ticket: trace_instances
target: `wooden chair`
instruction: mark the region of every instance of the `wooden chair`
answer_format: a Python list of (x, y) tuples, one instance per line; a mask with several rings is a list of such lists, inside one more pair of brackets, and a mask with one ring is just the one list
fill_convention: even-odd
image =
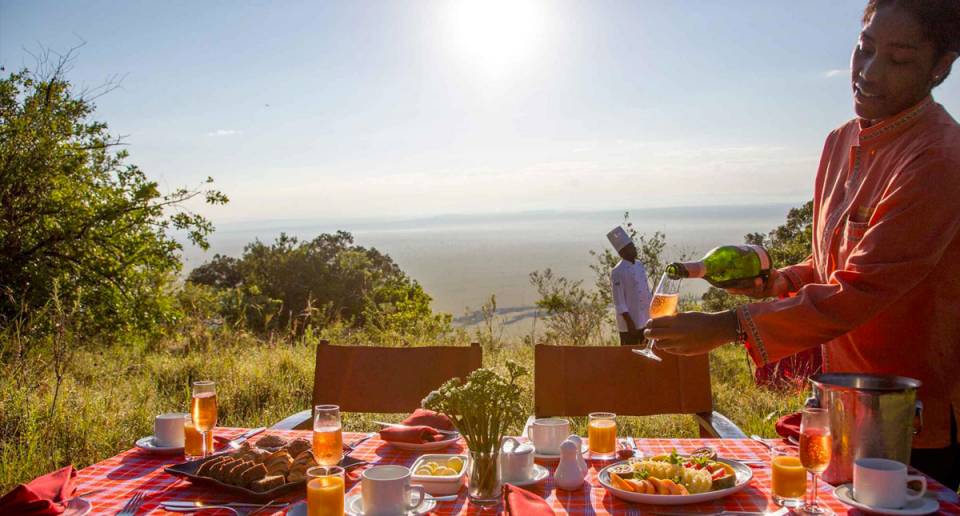
[[(343, 412), (408, 413), (419, 407), (423, 398), (446, 381), (455, 377), (463, 378), (482, 365), (482, 349), (477, 342), (468, 347), (458, 346), (412, 347), (335, 346), (324, 340), (317, 345), (312, 405), (337, 404)], [(312, 408), (286, 418), (272, 427), (275, 429), (312, 429)]]
[(730, 438), (746, 438), (745, 434), (729, 419), (713, 410), (708, 357), (704, 355), (696, 357), (680, 357), (660, 352), (663, 362), (655, 362), (632, 353), (633, 346), (589, 347), (537, 345), (535, 349), (535, 417), (562, 416), (587, 416), (590, 412), (607, 411), (620, 415), (639, 416), (666, 414), (692, 414), (699, 423), (701, 437)]

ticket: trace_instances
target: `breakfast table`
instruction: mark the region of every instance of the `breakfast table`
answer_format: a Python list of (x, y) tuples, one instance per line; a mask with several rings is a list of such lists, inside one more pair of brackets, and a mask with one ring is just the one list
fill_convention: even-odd
[[(761, 443), (745, 439), (633, 439), (640, 452), (646, 456), (668, 453), (675, 449), (682, 454), (703, 446), (713, 446), (723, 458), (768, 462), (753, 468), (754, 477), (750, 485), (738, 493), (714, 502), (670, 507), (626, 503), (610, 494), (597, 482), (596, 473), (611, 462), (588, 460), (590, 470), (587, 481), (581, 489), (574, 491), (555, 490), (552, 475), (539, 484), (524, 488), (543, 497), (558, 514), (717, 514), (724, 511), (765, 512), (779, 509), (772, 501), (768, 450)], [(176, 500), (212, 502), (242, 501), (207, 488), (198, 487), (164, 472), (165, 467), (182, 461), (182, 455), (156, 455), (134, 448), (78, 471), (76, 492), (92, 503), (94, 514), (116, 514), (125, 508), (131, 498), (138, 496), (142, 501), (132, 514), (166, 514), (160, 502)], [(381, 440), (375, 435), (358, 445), (349, 455), (373, 465), (397, 464), (410, 467), (420, 454), (398, 449)], [(448, 515), (475, 514), (493, 514), (503, 508), (484, 508), (468, 503), (465, 489), (461, 489), (459, 497), (455, 501), (439, 502), (431, 514)], [(928, 490), (940, 500), (940, 514), (960, 514), (960, 502), (956, 494), (932, 479), (928, 479)], [(821, 482), (820, 502), (839, 514), (856, 514), (834, 496), (832, 487)], [(359, 492), (362, 467), (348, 472), (346, 488), (349, 494)], [(256, 514), (281, 514), (304, 499), (303, 493), (281, 500), (292, 505), (280, 510), (263, 510)], [(310, 439), (310, 431), (287, 431), (269, 430), (265, 433), (289, 438), (302, 437)], [(218, 437), (230, 439), (241, 435), (246, 428), (218, 428), (214, 431)], [(446, 448), (443, 453), (464, 453), (466, 449), (462, 442)], [(345, 432), (343, 438), (347, 444), (367, 434)], [(552, 469), (557, 465), (537, 462)]]

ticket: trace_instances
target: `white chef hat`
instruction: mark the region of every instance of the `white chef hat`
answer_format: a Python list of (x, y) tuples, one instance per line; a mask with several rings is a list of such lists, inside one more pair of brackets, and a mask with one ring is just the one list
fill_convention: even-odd
[(607, 237), (610, 242), (618, 252), (628, 245), (634, 243), (622, 226), (617, 226), (607, 234)]

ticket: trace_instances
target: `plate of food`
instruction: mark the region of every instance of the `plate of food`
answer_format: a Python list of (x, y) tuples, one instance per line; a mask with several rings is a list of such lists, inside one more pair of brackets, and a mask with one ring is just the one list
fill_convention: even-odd
[(656, 456), (643, 460), (634, 459), (607, 466), (598, 473), (599, 482), (614, 496), (630, 502), (660, 505), (682, 505), (716, 500), (738, 492), (747, 486), (754, 476), (751, 468), (737, 461), (722, 458), (714, 459), (703, 456), (683, 456), (674, 452), (669, 455)]
[[(272, 451), (245, 442), (239, 449), (205, 458), (174, 465), (163, 469), (167, 473), (187, 480), (194, 484), (215, 488), (223, 492), (231, 493), (253, 501), (265, 502), (294, 491), (303, 491), (305, 484), (306, 470), (317, 465), (312, 450), (312, 444), (306, 438), (285, 442)], [(347, 470), (367, 463), (345, 455), (339, 464)]]

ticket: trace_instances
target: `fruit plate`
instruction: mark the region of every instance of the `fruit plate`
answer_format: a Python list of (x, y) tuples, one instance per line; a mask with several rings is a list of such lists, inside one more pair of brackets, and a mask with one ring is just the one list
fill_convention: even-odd
[[(229, 493), (250, 501), (265, 503), (290, 493), (295, 492), (300, 493), (304, 492), (306, 481), (302, 481), (286, 483), (267, 491), (259, 492), (239, 486), (224, 483), (214, 478), (195, 475), (201, 464), (214, 457), (209, 457), (205, 459), (200, 459), (177, 464), (164, 468), (165, 473), (187, 480), (195, 485), (211, 488), (221, 493)], [(339, 464), (346, 471), (368, 463), (345, 455)]]
[(732, 467), (736, 476), (736, 481), (734, 487), (701, 493), (686, 495), (671, 495), (643, 494), (627, 491), (614, 487), (611, 482), (610, 475), (611, 468), (631, 461), (624, 461), (613, 464), (602, 469), (598, 475), (598, 479), (602, 486), (614, 496), (623, 500), (636, 503), (659, 505), (682, 505), (705, 502), (720, 499), (740, 491), (748, 485), (754, 476), (751, 468), (740, 462), (734, 460), (718, 458), (716, 462), (722, 462)]

